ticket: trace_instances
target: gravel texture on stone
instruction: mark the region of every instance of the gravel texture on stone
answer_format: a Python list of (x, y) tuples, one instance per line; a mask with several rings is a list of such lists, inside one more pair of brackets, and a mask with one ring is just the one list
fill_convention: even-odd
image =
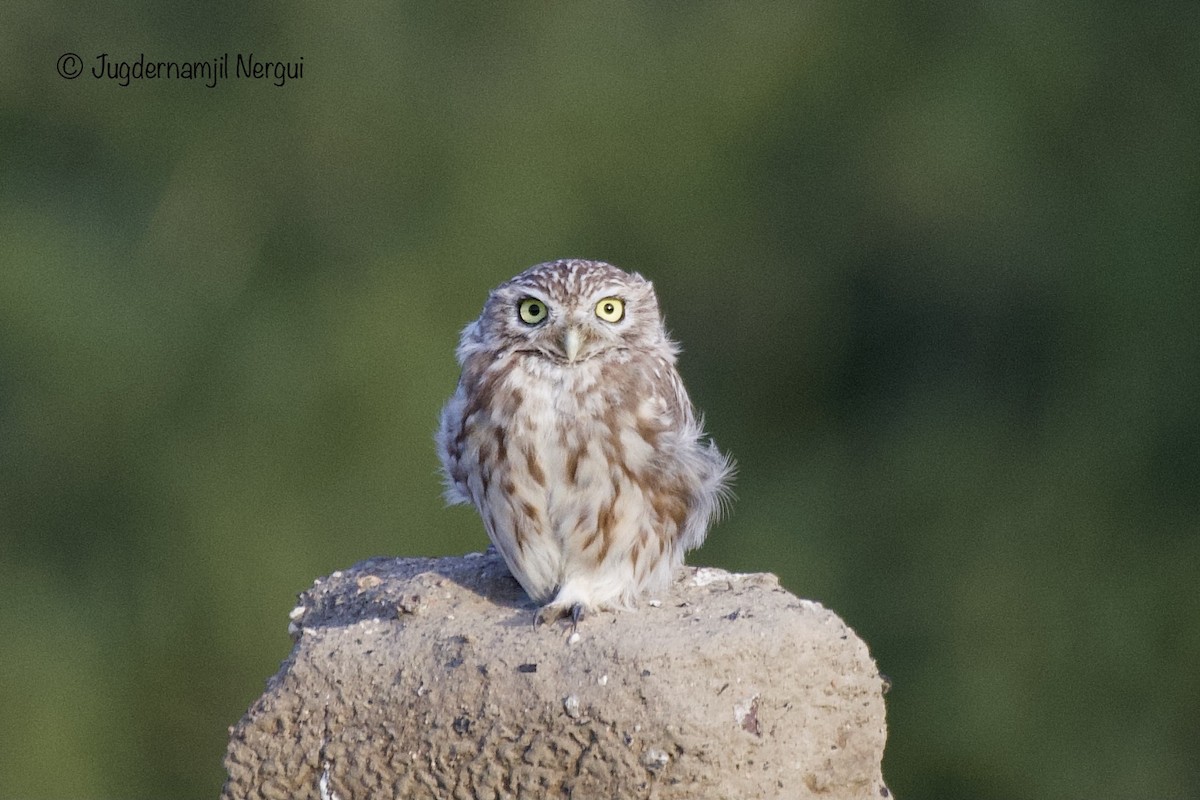
[(569, 622), (533, 627), (534, 608), (494, 552), (451, 558), (370, 560), (315, 582), (291, 614), (292, 653), (241, 721), (231, 729), (222, 798), (489, 798), (823, 798), (888, 798), (880, 768), (886, 736), (883, 681), (864, 643), (833, 612), (786, 592), (771, 574), (739, 575), (708, 568), (684, 568), (664, 596), (645, 599), (638, 611), (598, 613), (583, 620), (572, 635)]

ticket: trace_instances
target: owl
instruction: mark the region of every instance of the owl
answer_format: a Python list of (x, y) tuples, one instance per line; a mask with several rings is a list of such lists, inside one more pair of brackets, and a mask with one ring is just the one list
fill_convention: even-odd
[(436, 438), (449, 504), (471, 503), (480, 515), (489, 538), (527, 594), (541, 606), (535, 623), (570, 617), (574, 628), (585, 615), (600, 610), (633, 608), (639, 595), (663, 590), (689, 550), (699, 546), (729, 502), (733, 463), (707, 438), (674, 364), (679, 350), (666, 331), (651, 282), (603, 262), (570, 259), (538, 264), (492, 290), (479, 318), (464, 328), (456, 355), (463, 371), (455, 392), (443, 408)]

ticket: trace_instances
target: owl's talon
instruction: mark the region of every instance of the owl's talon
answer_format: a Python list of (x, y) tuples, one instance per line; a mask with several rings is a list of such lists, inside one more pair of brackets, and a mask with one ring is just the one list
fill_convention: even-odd
[(534, 615), (533, 625), (536, 630), (546, 624), (559, 620), (563, 615), (563, 611), (560, 607), (547, 604), (539, 608)]
[(538, 609), (535, 613), (533, 623), (535, 629), (547, 624), (569, 617), (571, 622), (570, 627), (571, 633), (576, 633), (579, 624), (588, 614), (587, 607), (582, 603), (576, 603), (568, 608), (560, 605), (548, 604)]

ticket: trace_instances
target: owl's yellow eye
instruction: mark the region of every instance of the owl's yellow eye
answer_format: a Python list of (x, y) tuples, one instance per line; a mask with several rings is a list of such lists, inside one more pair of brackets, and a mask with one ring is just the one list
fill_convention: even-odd
[(520, 319), (525, 323), (531, 325), (535, 325), (543, 321), (546, 317), (548, 312), (545, 303), (535, 298), (528, 297), (521, 300), (518, 307)]
[(624, 303), (621, 299), (613, 297), (610, 297), (600, 300), (595, 309), (595, 313), (602, 320), (612, 323), (620, 322), (624, 315)]

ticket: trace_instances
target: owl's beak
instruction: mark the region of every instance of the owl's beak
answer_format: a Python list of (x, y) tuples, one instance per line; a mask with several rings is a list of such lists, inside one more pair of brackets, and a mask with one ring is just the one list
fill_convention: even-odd
[(582, 342), (582, 338), (579, 329), (573, 326), (567, 328), (563, 341), (563, 348), (569, 363), (573, 363), (576, 359), (579, 353)]

